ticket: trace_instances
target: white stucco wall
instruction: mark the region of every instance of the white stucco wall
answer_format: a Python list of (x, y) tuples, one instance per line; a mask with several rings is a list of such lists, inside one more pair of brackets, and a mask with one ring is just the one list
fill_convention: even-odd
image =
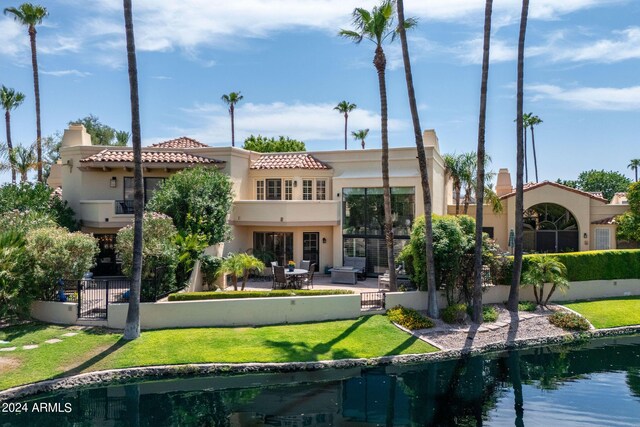
[(77, 303), (69, 303), (42, 301), (35, 301), (31, 307), (30, 313), (32, 318), (49, 323), (62, 324), (66, 325), (75, 324), (77, 319)]

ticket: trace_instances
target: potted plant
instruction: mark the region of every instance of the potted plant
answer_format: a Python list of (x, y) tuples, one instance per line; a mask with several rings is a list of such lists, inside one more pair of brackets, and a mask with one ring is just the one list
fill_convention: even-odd
[(294, 261), (293, 260), (289, 260), (287, 266), (288, 264), (288, 268), (289, 272), (293, 272), (295, 268), (296, 265)]

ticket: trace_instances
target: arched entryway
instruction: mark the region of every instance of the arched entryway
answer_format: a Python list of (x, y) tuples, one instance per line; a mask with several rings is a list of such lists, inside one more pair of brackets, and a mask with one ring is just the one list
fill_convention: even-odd
[(524, 214), (524, 239), (523, 244), (525, 252), (551, 253), (556, 252), (570, 252), (579, 250), (579, 233), (577, 220), (569, 210), (557, 204), (551, 203), (542, 203), (533, 206), (526, 210)]

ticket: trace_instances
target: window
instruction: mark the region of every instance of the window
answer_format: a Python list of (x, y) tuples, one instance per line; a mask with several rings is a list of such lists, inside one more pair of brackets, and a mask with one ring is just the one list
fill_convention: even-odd
[(260, 180), (256, 181), (256, 200), (264, 200), (265, 198), (265, 193), (264, 182), (263, 180)]
[(326, 180), (316, 180), (316, 199), (319, 200), (326, 200)]
[(610, 249), (610, 229), (606, 228), (595, 228), (595, 250), (606, 250)]
[(482, 232), (487, 234), (490, 239), (494, 239), (494, 227), (483, 227), (482, 230)]
[(285, 180), (285, 200), (292, 200), (293, 185), (293, 181), (289, 179), (287, 180)]
[[(165, 179), (166, 178), (160, 178), (150, 177), (148, 178), (144, 178), (144, 198), (145, 204), (152, 198), (154, 193), (160, 186)], [(134, 200), (134, 177), (124, 177), (123, 196), (123, 200)]]
[(266, 179), (266, 200), (282, 200), (282, 179)]
[(313, 198), (313, 180), (303, 180), (303, 200), (312, 200)]
[(253, 254), (267, 264), (272, 261), (277, 261), (279, 266), (284, 266), (289, 260), (293, 260), (293, 233), (275, 232), (253, 232), (253, 239), (254, 244), (253, 249)]
[(133, 177), (125, 177), (124, 180), (124, 184), (123, 189), (124, 187), (123, 199), (126, 200), (133, 200), (134, 198), (134, 181)]

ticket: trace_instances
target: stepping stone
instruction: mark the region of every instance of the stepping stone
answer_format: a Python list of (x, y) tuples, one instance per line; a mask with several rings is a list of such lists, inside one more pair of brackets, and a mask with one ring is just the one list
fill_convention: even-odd
[(500, 327), (504, 327), (508, 325), (508, 323), (504, 322), (495, 322), (494, 325)]
[(8, 341), (0, 340), (0, 345), (2, 345), (9, 344), (9, 343)]
[(485, 327), (486, 326), (482, 326), (477, 329), (477, 332), (482, 333), (487, 332), (490, 330)]
[(40, 347), (36, 344), (32, 344), (34, 345), (24, 345), (23, 348), (25, 350), (30, 350)]
[(496, 331), (496, 330), (500, 329), (500, 326), (494, 325), (496, 324), (492, 324), (490, 325), (486, 325), (485, 327), (490, 330), (492, 331)]
[(58, 343), (63, 341), (60, 339), (53, 338), (55, 339), (50, 339), (45, 341), (45, 343), (49, 344), (53, 344)]
[(16, 350), (16, 347), (7, 347), (6, 348), (2, 348), (1, 347), (0, 352), (8, 352)]
[(78, 333), (70, 332), (68, 333), (62, 334), (63, 337), (71, 337), (77, 335), (78, 335)]

